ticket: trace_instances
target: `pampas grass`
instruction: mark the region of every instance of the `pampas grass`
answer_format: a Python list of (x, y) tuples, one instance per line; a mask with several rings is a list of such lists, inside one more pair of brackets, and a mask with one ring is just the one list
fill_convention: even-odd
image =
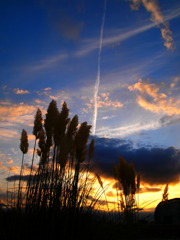
[[(68, 239), (77, 235), (84, 224), (85, 219), (91, 223), (91, 216), (99, 197), (104, 193), (103, 184), (99, 175), (92, 175), (92, 170), (91, 162), (93, 158), (94, 146), (94, 140), (89, 141), (90, 132), (91, 126), (86, 122), (79, 124), (77, 114), (71, 120), (69, 117), (69, 110), (66, 103), (63, 103), (61, 111), (58, 110), (56, 102), (52, 100), (48, 107), (45, 119), (43, 121), (41, 110), (38, 109), (35, 116), (33, 132), (35, 139), (33, 154), (30, 169), (29, 180), (28, 178), (26, 186), (23, 190), (21, 185), (24, 162), (24, 155), (28, 150), (27, 132), (23, 129), (22, 133), (20, 146), (23, 154), (17, 199), (17, 208), (19, 211), (19, 220), (18, 227), (27, 228), (27, 224), (33, 224), (33, 228), (43, 235), (45, 233), (53, 240), (60, 231), (63, 238), (67, 237)], [(33, 172), (35, 154), (39, 161), (38, 167)], [(94, 185), (97, 178), (101, 187), (94, 193)], [(38, 230), (34, 223), (39, 225)], [(91, 197), (96, 200), (91, 200)], [(38, 147), (36, 150), (36, 144)]]

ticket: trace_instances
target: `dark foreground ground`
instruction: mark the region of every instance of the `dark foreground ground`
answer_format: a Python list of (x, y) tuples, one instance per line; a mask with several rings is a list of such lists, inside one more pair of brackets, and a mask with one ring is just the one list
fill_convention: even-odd
[(0, 240), (9, 240), (13, 239), (24, 240), (47, 240), (57, 240), (55, 239), (64, 240), (70, 240), (74, 239), (83, 240), (117, 240), (136, 239), (163, 240), (180, 239), (180, 225), (165, 225), (155, 224), (152, 220), (151, 222), (145, 221), (140, 221), (139, 223), (132, 225), (126, 225), (121, 222), (118, 222), (117, 219), (108, 218), (107, 216), (92, 215), (86, 214), (81, 214), (78, 218), (70, 213), (62, 213), (57, 216), (54, 213), (50, 214), (44, 214), (40, 213), (35, 215), (27, 215), (23, 213), (18, 213), (15, 211), (6, 211), (8, 212), (0, 211)]

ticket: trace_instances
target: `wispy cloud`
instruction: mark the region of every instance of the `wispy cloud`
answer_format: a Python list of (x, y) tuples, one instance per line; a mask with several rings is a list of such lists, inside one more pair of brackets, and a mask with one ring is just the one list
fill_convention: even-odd
[(40, 61), (33, 64), (25, 67), (26, 70), (33, 71), (38, 71), (42, 70), (47, 69), (54, 66), (59, 63), (67, 59), (68, 57), (68, 55), (66, 54), (61, 54), (63, 53), (56, 55), (47, 57), (47, 58), (40, 60)]
[(103, 120), (107, 120), (111, 119), (115, 117), (114, 115), (110, 116), (106, 116), (102, 117)]
[(166, 126), (172, 125), (175, 124), (180, 124), (180, 115), (176, 115), (168, 116), (170, 115), (167, 115), (163, 116), (163, 117), (159, 119), (159, 121), (163, 127)]
[(39, 99), (35, 99), (34, 102), (39, 105), (44, 105), (45, 103), (43, 100)]
[[(60, 90), (55, 90), (49, 87), (47, 88), (46, 88), (36, 91), (36, 94), (41, 97), (44, 96), (49, 98), (50, 100), (53, 99), (57, 101), (58, 100), (65, 101), (69, 99), (69, 96), (67, 92)], [(38, 99), (36, 99), (35, 102), (39, 104), (42, 104), (43, 103), (42, 100)]]
[(44, 88), (45, 91), (48, 91), (53, 89), (50, 87)]
[[(98, 108), (108, 108), (109, 110), (109, 106), (111, 108), (122, 108), (123, 106), (123, 104), (119, 101), (118, 100), (114, 101), (110, 99), (110, 93), (108, 92), (104, 92), (100, 94), (97, 98), (97, 103), (96, 103)], [(88, 111), (93, 109), (94, 103), (94, 99), (86, 97), (86, 98), (84, 99), (89, 101), (85, 103), (86, 108), (84, 110), (85, 112), (89, 112)]]
[(160, 128), (161, 126), (160, 122), (156, 120), (153, 120), (149, 122), (138, 122), (122, 126), (114, 128), (110, 127), (103, 127), (99, 129), (97, 129), (97, 135), (100, 136), (113, 138), (122, 137), (126, 137), (130, 135), (132, 135), (138, 133), (142, 131), (154, 130)]
[(19, 138), (19, 134), (17, 130), (8, 129), (2, 128), (4, 129), (0, 129), (0, 139), (4, 141), (4, 140), (9, 139), (18, 139)]
[[(6, 154), (2, 153), (0, 153), (0, 159), (2, 159), (4, 163), (6, 162), (8, 164), (12, 164), (13, 162), (12, 158)], [(0, 162), (0, 166), (2, 166), (2, 162)]]
[(107, 93), (101, 93), (101, 95), (96, 99), (98, 99), (97, 104), (98, 108), (107, 107), (119, 108), (123, 107), (123, 104), (119, 101), (113, 101), (109, 99), (110, 94), (108, 93), (110, 92), (105, 92)]
[[(113, 35), (106, 37), (104, 37), (103, 42), (103, 47), (111, 47), (113, 43), (114, 44), (119, 44), (119, 43), (139, 34), (144, 32), (156, 26), (158, 22), (153, 21), (153, 22), (142, 26), (137, 28), (128, 28), (116, 30), (116, 31)], [(163, 27), (161, 28), (162, 30), (162, 36), (165, 40), (165, 45), (167, 45), (166, 47), (170, 48), (173, 47), (173, 41), (170, 30), (169, 30), (167, 22), (168, 21), (175, 18), (180, 16), (179, 6), (176, 10), (172, 9), (169, 13), (168, 11), (164, 17), (163, 15), (163, 19), (162, 23)], [(99, 45), (99, 41), (96, 37), (91, 39), (86, 39), (82, 41), (82, 43), (83, 47), (77, 51), (75, 55), (81, 57), (85, 56), (93, 51), (98, 49)]]
[(100, 30), (100, 39), (99, 44), (98, 61), (98, 67), (96, 80), (94, 90), (94, 108), (93, 121), (92, 128), (92, 132), (94, 135), (96, 131), (97, 117), (98, 113), (98, 109), (97, 100), (99, 91), (99, 87), (101, 79), (101, 55), (103, 43), (103, 38), (104, 28), (106, 13), (107, 0), (104, 0), (104, 7), (103, 11), (102, 22)]
[[(118, 31), (120, 32), (119, 33), (115, 32), (117, 33), (113, 36), (108, 37), (104, 37), (103, 42), (103, 47), (106, 47), (112, 45), (110, 44), (115, 44), (121, 42), (130, 38), (151, 28), (154, 27), (154, 24), (149, 24), (144, 26), (143, 26), (136, 29), (126, 30), (122, 33), (122, 29)], [(92, 39), (90, 40), (84, 40), (82, 44), (84, 45), (83, 48), (76, 52), (76, 56), (78, 56), (80, 57), (90, 53), (91, 52), (97, 49), (98, 49), (98, 40), (96, 39)]]
[(172, 88), (174, 88), (178, 86), (179, 83), (180, 85), (180, 78), (178, 75), (176, 78), (175, 76), (172, 80), (172, 82), (170, 86)]
[(160, 9), (156, 0), (129, 0), (133, 3), (130, 5), (133, 10), (138, 10), (140, 6), (140, 4), (144, 4), (143, 5), (147, 11), (151, 13), (151, 19), (160, 29), (162, 37), (164, 40), (164, 46), (171, 50), (174, 49), (174, 43), (171, 30), (170, 31), (169, 25), (162, 13)]
[(16, 104), (11, 103), (9, 106), (8, 101), (6, 105), (4, 105), (0, 104), (0, 117), (1, 125), (0, 134), (1, 138), (5, 137), (6, 138), (15, 138), (19, 137), (18, 129), (20, 124), (28, 126), (32, 126), (33, 121), (35, 112), (36, 111), (36, 107), (34, 106), (22, 103)]
[(20, 117), (26, 115), (30, 115), (34, 112), (36, 108), (33, 106), (22, 103), (18, 104), (13, 104), (9, 105), (9, 104), (6, 106), (0, 106), (0, 119), (1, 121), (6, 120), (8, 120), (8, 118), (15, 120), (16, 120), (17, 117)]

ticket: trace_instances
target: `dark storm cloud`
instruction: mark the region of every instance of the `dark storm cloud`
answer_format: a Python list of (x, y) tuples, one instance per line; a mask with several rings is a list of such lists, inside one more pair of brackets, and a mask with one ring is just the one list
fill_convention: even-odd
[(112, 165), (113, 161), (117, 165), (119, 155), (121, 156), (129, 162), (133, 162), (136, 170), (138, 172), (141, 174), (142, 180), (150, 184), (158, 184), (173, 183), (177, 182), (179, 177), (180, 171), (180, 150), (173, 147), (166, 148), (166, 149), (155, 147), (141, 147), (137, 149), (134, 149), (132, 143), (116, 139), (99, 138), (95, 138), (95, 153), (94, 155), (95, 167), (97, 171), (100, 171), (101, 175), (108, 177), (113, 177)]
[[(151, 185), (155, 184), (159, 184), (174, 183), (178, 182), (180, 173), (180, 150), (173, 147), (164, 148), (148, 146), (149, 147), (141, 147), (134, 149), (131, 141), (127, 141), (118, 139), (98, 138), (96, 136), (95, 141), (94, 164), (93, 166), (94, 170), (100, 174), (100, 176), (108, 177), (113, 178), (112, 163), (118, 164), (118, 157), (121, 156), (126, 160), (133, 163), (137, 172), (141, 174), (141, 179)], [(19, 180), (20, 176), (18, 175), (14, 175), (5, 179), (8, 181), (15, 181)], [(152, 188), (150, 189), (142, 189), (142, 191), (159, 191), (159, 189)], [(22, 181), (26, 181), (29, 179), (29, 175), (25, 175), (27, 176), (22, 176)]]
[[(9, 182), (19, 181), (20, 179), (20, 175), (13, 175), (8, 177), (5, 179)], [(30, 179), (30, 175), (25, 175), (21, 176), (21, 181), (28, 181)], [(37, 179), (39, 176), (44, 177), (44, 175), (42, 174), (40, 175), (36, 176), (38, 175), (33, 176), (33, 180), (37, 180)]]
[[(5, 179), (10, 182), (19, 181), (20, 179), (20, 175), (12, 175), (14, 176), (10, 176)], [(31, 175), (23, 175), (25, 176), (21, 176), (21, 180), (24, 181), (28, 181), (30, 176)]]

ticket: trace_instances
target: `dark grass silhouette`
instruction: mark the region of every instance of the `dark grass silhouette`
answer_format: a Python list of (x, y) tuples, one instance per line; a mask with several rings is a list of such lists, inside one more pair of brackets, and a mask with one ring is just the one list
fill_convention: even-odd
[[(26, 131), (22, 129), (20, 144), (20, 148), (22, 152), (22, 161), (17, 192), (12, 193), (17, 197), (12, 200), (11, 208), (6, 210), (0, 209), (0, 239), (4, 240), (15, 239), (47, 239), (51, 240), (58, 239), (106, 239), (110, 240), (117, 239), (144, 239), (148, 237), (168, 237), (177, 237), (179, 233), (176, 226), (159, 226), (155, 224), (147, 224), (147, 221), (137, 222), (135, 216), (135, 192), (139, 189), (140, 179), (138, 175), (136, 176), (133, 165), (128, 163), (121, 157), (118, 166), (115, 166), (115, 178), (121, 183), (123, 191), (120, 199), (123, 211), (119, 213), (105, 213), (94, 209), (101, 194), (105, 194), (103, 183), (99, 175), (95, 172), (93, 176), (92, 162), (94, 149), (94, 140), (89, 141), (90, 132), (91, 126), (84, 122), (79, 124), (77, 115), (70, 119), (67, 104), (63, 103), (61, 111), (58, 110), (56, 102), (52, 100), (48, 107), (46, 116), (44, 120), (40, 109), (37, 110), (34, 121), (33, 133), (35, 137), (34, 146), (29, 174), (25, 176), (23, 173), (25, 159), (25, 155), (28, 151), (28, 137)], [(95, 193), (93, 192), (93, 188), (96, 178), (100, 186)], [(35, 155), (39, 160), (38, 166), (34, 165)], [(95, 199), (91, 196), (94, 194)]]
[[(92, 193), (93, 187), (97, 173), (93, 178), (91, 174), (92, 170), (91, 163), (93, 157), (94, 145), (94, 139), (89, 142), (89, 138), (91, 126), (85, 122), (78, 124), (78, 117), (76, 114), (71, 120), (69, 117), (69, 110), (66, 103), (63, 103), (61, 111), (58, 110), (56, 102), (52, 100), (49, 105), (45, 119), (43, 121), (41, 110), (38, 109), (35, 116), (33, 132), (35, 140), (32, 159), (30, 168), (30, 172), (27, 178), (26, 186), (22, 188), (24, 162), (24, 156), (28, 151), (28, 139), (27, 132), (23, 129), (20, 142), (20, 148), (22, 152), (22, 160), (19, 181), (18, 191), (16, 200), (16, 207), (10, 211), (6, 212), (5, 216), (6, 227), (5, 227), (8, 238), (13, 237), (20, 239), (26, 232), (26, 238), (30, 239), (35, 236), (39, 239), (44, 239), (44, 237), (65, 239), (74, 239), (75, 236), (79, 236), (79, 231), (83, 232), (86, 228), (91, 226), (92, 218), (92, 212), (97, 202), (89, 199)], [(34, 172), (34, 160), (36, 153), (39, 157), (39, 163)], [(97, 200), (104, 190), (102, 189), (96, 195)], [(11, 231), (8, 231), (9, 224)], [(38, 149), (35, 148), (38, 143)]]
[(136, 200), (136, 192), (138, 192), (140, 187), (140, 174), (136, 174), (134, 167), (132, 163), (128, 163), (123, 157), (119, 157), (119, 162), (117, 166), (113, 165), (114, 172), (114, 176), (120, 186), (122, 190), (120, 194), (117, 186), (117, 197), (118, 198), (120, 203), (120, 207), (124, 214), (124, 222), (129, 225), (134, 224), (136, 221), (136, 216), (138, 212), (138, 204)]

